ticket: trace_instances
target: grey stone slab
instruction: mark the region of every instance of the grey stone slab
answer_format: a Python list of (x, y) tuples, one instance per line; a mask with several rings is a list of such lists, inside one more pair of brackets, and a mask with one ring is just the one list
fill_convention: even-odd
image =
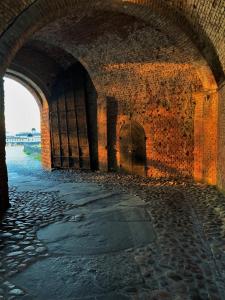
[[(150, 216), (147, 210), (144, 208), (136, 207), (138, 208), (129, 208), (117, 209), (112, 211), (107, 214), (108, 220), (110, 222), (151, 222)], [(94, 214), (94, 217), (99, 218), (97, 217), (102, 215), (100, 214), (102, 213), (98, 212)]]
[(102, 189), (97, 185), (96, 184), (82, 183), (63, 183), (57, 182), (59, 183), (55, 183), (55, 185), (49, 188), (47, 188), (43, 190), (44, 192), (59, 191), (59, 197), (61, 197), (72, 194), (78, 194), (78, 197), (84, 193), (86, 194), (87, 192), (89, 193), (93, 193)]
[[(149, 217), (143, 209), (143, 213), (140, 210), (132, 209), (127, 210), (123, 209), (104, 213), (93, 214), (87, 217), (81, 222), (74, 222), (58, 223), (52, 224), (38, 231), (38, 238), (42, 241), (47, 244), (48, 249), (53, 253), (58, 254), (83, 255), (83, 254), (92, 255), (120, 251), (128, 248), (132, 248), (144, 246), (152, 242), (155, 238), (155, 234)], [(144, 221), (140, 218), (144, 217)]]
[(100, 200), (120, 195), (117, 193), (106, 193), (102, 192), (100, 193), (92, 193), (92, 195), (91, 196), (81, 197), (80, 193), (78, 196), (76, 193), (71, 193), (73, 194), (66, 195), (60, 198), (62, 200), (66, 201), (70, 203), (73, 203), (79, 206), (83, 206), (97, 201)]
[(32, 182), (39, 181), (36, 177), (32, 176), (30, 176), (20, 175), (16, 173), (12, 175), (13, 174), (9, 173), (9, 182), (13, 184), (14, 185), (24, 184), (28, 182)]
[(27, 292), (31, 299), (35, 299), (39, 300), (46, 299), (50, 300), (53, 299), (71, 299), (75, 300), (82, 299), (127, 299), (127, 297), (122, 295), (121, 290), (126, 286), (130, 287), (137, 286), (143, 282), (139, 269), (132, 257), (122, 254), (114, 254), (111, 256), (103, 256), (91, 258), (78, 258), (65, 256), (59, 257), (50, 257), (36, 262), (30, 266), (23, 272), (16, 275), (9, 280)]
[(133, 207), (142, 206), (146, 205), (144, 201), (138, 196), (133, 195), (129, 194), (122, 194), (121, 200), (119, 204), (120, 207)]
[(113, 294), (109, 294), (96, 297), (95, 300), (107, 300), (105, 299), (110, 300), (127, 300), (131, 298), (128, 296), (126, 296), (121, 294), (115, 293), (111, 293)]
[[(139, 207), (137, 206), (142, 207), (146, 205), (139, 197), (135, 196), (128, 195), (124, 193), (111, 193), (97, 192), (99, 193), (94, 193), (94, 195), (90, 196), (83, 198), (77, 198), (77, 194), (73, 194), (67, 195), (61, 198), (63, 200), (76, 205), (83, 212), (90, 210), (93, 211), (102, 211), (102, 210), (106, 211), (110, 211), (114, 209), (120, 208)], [(78, 213), (76, 208), (69, 212), (65, 212), (66, 214), (70, 214), (74, 212), (74, 215)]]
[(32, 181), (32, 177), (31, 180), (28, 182), (19, 183), (15, 183), (16, 188), (17, 186), (17, 190), (18, 192), (35, 191), (42, 191), (47, 189), (51, 187), (52, 187), (53, 183), (50, 181), (40, 180), (36, 180)]
[(21, 287), (28, 292), (30, 299), (37, 299), (44, 300), (42, 299), (54, 300), (83, 298), (89, 296), (101, 294), (102, 290), (93, 284), (93, 279), (92, 274), (88, 275), (82, 276), (82, 269), (76, 259), (64, 257), (57, 258), (49, 258), (39, 261), (35, 263), (22, 273), (17, 275), (10, 280), (16, 285)]

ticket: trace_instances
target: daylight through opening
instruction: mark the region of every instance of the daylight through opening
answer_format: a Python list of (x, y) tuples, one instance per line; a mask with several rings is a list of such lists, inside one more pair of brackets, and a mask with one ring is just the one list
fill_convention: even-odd
[(14, 172), (18, 168), (25, 168), (34, 171), (41, 168), (41, 134), (40, 109), (39, 104), (32, 94), (25, 86), (13, 79), (5, 77), (4, 80), (5, 104), (5, 115), (6, 137), (6, 156), (8, 172)]

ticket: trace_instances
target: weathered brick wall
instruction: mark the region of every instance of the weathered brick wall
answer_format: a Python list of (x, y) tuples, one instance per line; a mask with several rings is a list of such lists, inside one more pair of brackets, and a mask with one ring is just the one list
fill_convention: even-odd
[(218, 184), (221, 189), (225, 190), (225, 82), (220, 86), (219, 91), (219, 116), (218, 129), (219, 133), (218, 142)]
[(217, 184), (217, 167), (218, 139), (218, 94), (216, 90), (209, 90), (204, 92), (200, 92), (193, 95), (196, 105), (195, 109), (194, 124), (194, 175), (195, 179), (206, 182), (210, 184)]
[[(206, 75), (208, 71), (204, 67), (205, 63), (189, 39), (174, 26), (170, 26), (162, 20), (158, 20), (156, 16), (152, 15), (151, 26), (125, 15), (109, 14), (110, 21), (101, 24), (102, 15), (98, 15), (97, 29), (101, 26), (101, 35), (97, 32), (93, 36), (87, 35), (80, 39), (80, 32), (68, 24), (66, 19), (46, 27), (34, 36), (35, 44), (48, 42), (56, 47), (61, 47), (85, 64), (98, 91), (99, 162), (101, 167), (108, 168), (108, 156), (107, 152), (109, 144), (109, 133), (106, 128), (110, 125), (106, 115), (107, 107), (106, 99), (111, 97), (118, 103), (115, 129), (116, 137), (110, 146), (115, 155), (115, 165), (120, 166), (120, 152), (118, 139), (120, 128), (130, 117), (144, 127), (147, 139), (146, 143), (147, 147), (148, 171), (148, 176), (177, 176), (182, 175), (193, 176), (214, 183), (215, 173), (202, 166), (200, 175), (195, 176), (196, 168), (195, 163), (196, 157), (200, 157), (201, 153), (196, 156), (194, 133), (195, 112), (197, 104), (195, 94), (200, 93), (204, 97), (204, 91), (212, 88), (210, 84), (205, 84), (204, 79), (199, 69), (203, 68)], [(206, 146), (204, 160), (206, 165), (216, 150)], [(203, 128), (210, 128), (212, 116), (216, 121), (215, 106), (213, 111), (209, 110), (208, 118)], [(89, 16), (89, 22), (93, 22), (95, 16)], [(169, 32), (174, 32), (173, 36), (169, 36)], [(116, 30), (119, 22), (120, 31)], [(201, 97), (197, 97), (202, 104)]]
[(11, 26), (10, 25), (18, 15), (22, 13), (30, 4), (34, 2), (34, 0), (19, 0), (21, 1), (15, 0), (4, 0), (6, 1), (1, 1), (0, 10), (0, 33), (5, 30), (6, 30), (7, 26)]
[(5, 152), (5, 130), (4, 109), (4, 95), (3, 84), (3, 80), (1, 77), (0, 82), (0, 211), (4, 210), (9, 207), (7, 206), (9, 205), (8, 198), (8, 182), (6, 165), (5, 160), (6, 155)]
[[(99, 94), (98, 112), (99, 116), (99, 156), (100, 166), (107, 166), (107, 105), (106, 101), (107, 97), (112, 97), (118, 104), (116, 131), (116, 140), (113, 151), (116, 153), (117, 167), (120, 163), (119, 134), (121, 126), (131, 118), (143, 126), (146, 134), (148, 176), (178, 176), (183, 175), (194, 176), (194, 129), (195, 101), (194, 94), (203, 92), (204, 88), (201, 79), (196, 71), (203, 63), (197, 51), (188, 39), (177, 30), (175, 37), (171, 40), (165, 32), (165, 27), (156, 23), (150, 27), (142, 23), (137, 23), (125, 29), (120, 27), (121, 35), (107, 32), (83, 43), (78, 44), (75, 33), (63, 31), (64, 35), (57, 34), (57, 41), (54, 37), (56, 33), (52, 29), (55, 25), (51, 26), (51, 30), (44, 30), (35, 37), (40, 40), (44, 38), (47, 32), (48, 41), (56, 45), (63, 44), (65, 49), (83, 62), (88, 69)], [(67, 33), (71, 41), (63, 40)], [(209, 117), (217, 118), (210, 112)], [(207, 152), (212, 153), (216, 149), (212, 149)], [(206, 179), (212, 175), (205, 175)], [(126, 35), (122, 30), (126, 30)]]
[(41, 110), (41, 158), (43, 167), (50, 170), (52, 168), (51, 149), (51, 139), (50, 132), (49, 113), (49, 106), (47, 102), (48, 101), (44, 101)]
[[(190, 91), (200, 88), (200, 82), (189, 66), (180, 65), (155, 64), (152, 66), (144, 63), (143, 65), (129, 66), (130, 69), (120, 70), (121, 73), (125, 71), (127, 80), (123, 83), (117, 81), (115, 86), (109, 86), (108, 94), (113, 92), (113, 95), (117, 100), (119, 104), (119, 110), (117, 120), (117, 138), (121, 127), (124, 122), (128, 122), (129, 117), (143, 126), (146, 136), (147, 158), (148, 176), (158, 177), (187, 175), (193, 175), (194, 125), (193, 121), (194, 111), (194, 105)], [(120, 160), (119, 143), (118, 137), (116, 147), (118, 165)], [(115, 90), (116, 86), (120, 86), (120, 90)], [(141, 78), (136, 76), (141, 73)]]
[(58, 74), (62, 71), (62, 67), (54, 60), (48, 56), (44, 53), (40, 51), (30, 47), (23, 47), (17, 54), (12, 62), (9, 66), (9, 69), (20, 73), (28, 78), (32, 81), (48, 96), (51, 94), (51, 89), (54, 82)]
[(88, 11), (90, 7), (96, 6), (99, 9), (106, 7), (109, 9), (117, 9), (126, 11), (131, 14), (135, 13), (136, 8), (144, 7), (143, 18), (146, 16), (148, 11), (156, 11), (170, 19), (180, 24), (192, 37), (199, 46), (203, 53), (207, 56), (209, 60), (213, 59), (216, 60), (216, 54), (213, 58), (210, 52), (215, 51), (219, 58), (219, 64), (220, 62), (225, 69), (224, 33), (225, 22), (224, 15), (224, 1), (214, 0), (205, 1), (191, 0), (187, 1), (173, 0), (168, 1), (148, 0), (127, 0), (125, 3), (121, 0), (88, 1), (62, 0), (49, 1), (43, 0), (23, 0), (19, 1), (11, 0), (7, 0), (1, 3), (0, 14), (0, 33), (7, 29), (9, 25), (17, 22), (18, 16), (22, 19), (21, 24), (17, 24), (17, 30), (20, 31), (20, 26), (27, 27), (27, 21), (29, 21), (31, 25), (35, 20), (39, 22), (38, 18), (46, 17), (46, 12), (54, 15), (54, 10), (57, 15), (63, 15), (63, 10), (69, 11), (76, 10), (83, 4), (83, 11)]

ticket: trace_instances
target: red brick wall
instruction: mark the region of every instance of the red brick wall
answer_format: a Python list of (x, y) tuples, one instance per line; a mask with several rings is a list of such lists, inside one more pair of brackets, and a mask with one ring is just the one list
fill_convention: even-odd
[(225, 190), (225, 82), (220, 86), (219, 91), (219, 118), (218, 129), (219, 133), (218, 146), (218, 185), (221, 189)]
[[(104, 25), (100, 35), (80, 41), (77, 38), (77, 32), (67, 28), (62, 30), (62, 24), (66, 25), (66, 20), (51, 25), (36, 35), (37, 40), (45, 40), (57, 47), (61, 46), (75, 57), (80, 59), (88, 69), (98, 92), (98, 124), (99, 132), (98, 137), (99, 141), (98, 148), (100, 168), (107, 169), (107, 130), (106, 97), (114, 97), (118, 103), (118, 112), (116, 128), (117, 140), (114, 146), (117, 160), (117, 167), (120, 163), (120, 158), (118, 137), (121, 126), (132, 114), (132, 120), (142, 125), (146, 134), (148, 176), (164, 177), (169, 176), (194, 176), (199, 179), (203, 179), (211, 183), (215, 183), (215, 173), (216, 159), (212, 159), (215, 155), (216, 151), (206, 139), (204, 143), (204, 152), (202, 164), (209, 165), (209, 160), (214, 161), (213, 166), (200, 169), (200, 174), (195, 174), (196, 162), (201, 154), (194, 150), (195, 144), (194, 130), (195, 118), (195, 109), (199, 110), (202, 104), (206, 120), (202, 128), (206, 136), (208, 131), (214, 132), (217, 117), (215, 101), (208, 101), (213, 105), (209, 107), (208, 102), (202, 103), (202, 98), (195, 95), (202, 93), (203, 97), (206, 89), (210, 91), (212, 88), (210, 84), (205, 84), (205, 78), (199, 70), (205, 63), (189, 39), (177, 28), (169, 25), (163, 21), (159, 23), (153, 15), (154, 25), (149, 26), (142, 22), (135, 21), (136, 23), (131, 25), (130, 19), (124, 15), (118, 16), (112, 15), (111, 18), (123, 19), (120, 29), (120, 34), (115, 34), (115, 24), (107, 24), (108, 32), (104, 32)], [(174, 31), (173, 39), (168, 36), (170, 29)], [(71, 40), (76, 42), (74, 46)], [(207, 74), (207, 69), (203, 70)]]
[[(104, 9), (122, 11), (132, 15), (136, 14), (144, 19), (148, 19), (148, 13), (154, 11), (178, 24), (189, 34), (210, 62), (216, 74), (218, 70), (218, 80), (225, 74), (221, 74), (221, 64), (224, 72), (225, 63), (224, 38), (223, 39), (224, 27), (224, 1), (205, 1), (199, 2), (198, 0), (186, 1), (173, 0), (169, 1), (147, 0), (129, 0), (124, 3), (124, 1), (96, 1), (91, 0), (82, 2), (67, 0), (57, 0), (53, 1), (39, 0), (29, 0), (17, 1), (13, 0), (3, 2), (0, 8), (0, 32), (3, 37), (3, 32), (10, 27), (12, 39), (9, 43), (8, 38), (4, 39), (4, 47), (9, 47), (12, 41), (16, 47), (21, 46), (17, 44), (18, 38), (24, 31), (29, 30), (32, 25), (39, 23), (42, 18), (46, 22), (55, 15), (63, 15), (74, 10), (82, 14), (88, 12), (94, 7), (99, 10)], [(8, 48), (5, 53), (10, 52)], [(49, 17), (45, 14), (49, 12)], [(15, 23), (15, 28), (11, 25)]]
[[(194, 105), (190, 91), (201, 87), (199, 80), (188, 65), (160, 64), (156, 64), (151, 65), (145, 64), (142, 65), (130, 66), (129, 76), (125, 66), (124, 70), (127, 74), (126, 78), (127, 82), (121, 83), (113, 81), (115, 85), (110, 87), (110, 90), (114, 90), (113, 96), (117, 99), (118, 103), (117, 134), (117, 140), (116, 149), (118, 166), (120, 161), (119, 144), (118, 138), (120, 129), (123, 123), (128, 121), (130, 114), (132, 120), (137, 122), (142, 125), (145, 131), (147, 152), (147, 175), (154, 177), (164, 177), (168, 176), (193, 175), (194, 123)], [(141, 74), (141, 78), (138, 78), (137, 74)]]
[(49, 114), (49, 106), (47, 102), (48, 101), (45, 101), (42, 106), (41, 111), (41, 154), (42, 164), (45, 169), (49, 169), (50, 170), (52, 166), (51, 157), (51, 138), (50, 133)]
[(203, 181), (212, 184), (217, 184), (217, 170), (218, 132), (217, 123), (218, 125), (218, 95), (217, 91), (212, 91), (196, 93), (194, 97), (196, 104), (195, 114), (194, 129), (195, 134), (194, 147), (194, 178), (199, 181)]

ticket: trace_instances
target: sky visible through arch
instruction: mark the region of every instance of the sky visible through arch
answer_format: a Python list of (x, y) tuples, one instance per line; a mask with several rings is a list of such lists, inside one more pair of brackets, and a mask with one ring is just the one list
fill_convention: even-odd
[(7, 134), (13, 134), (23, 132), (30, 132), (32, 128), (36, 128), (37, 131), (40, 132), (40, 111), (35, 99), (31, 93), (23, 86), (19, 83), (14, 80), (8, 78), (4, 78), (5, 105), (5, 112), (6, 130)]

